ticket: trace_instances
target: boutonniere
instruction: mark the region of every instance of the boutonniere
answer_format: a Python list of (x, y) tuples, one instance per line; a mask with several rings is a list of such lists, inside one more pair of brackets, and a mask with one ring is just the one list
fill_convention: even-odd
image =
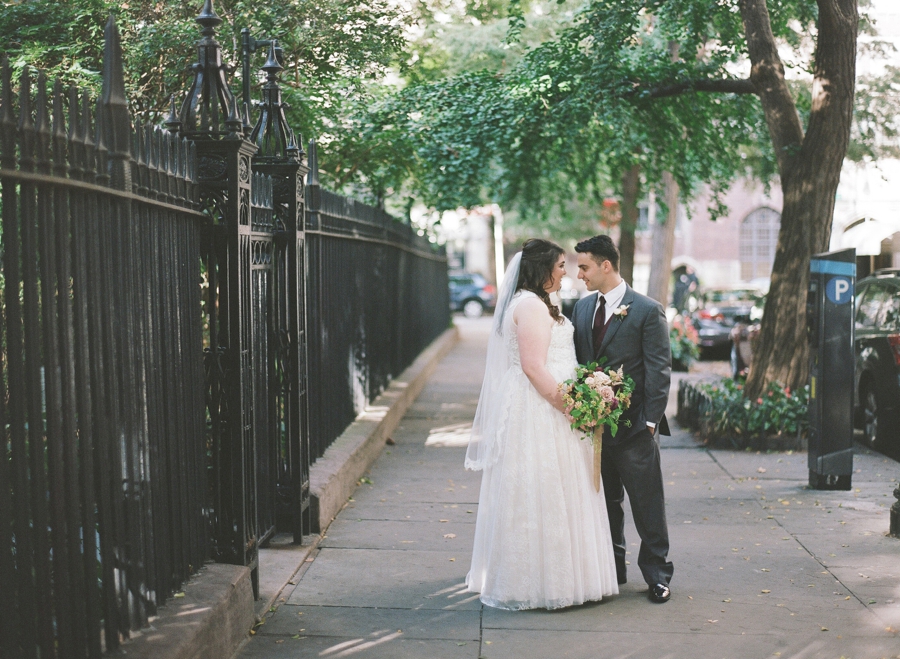
[(613, 311), (613, 315), (617, 317), (621, 321), (627, 316), (630, 305), (621, 305)]

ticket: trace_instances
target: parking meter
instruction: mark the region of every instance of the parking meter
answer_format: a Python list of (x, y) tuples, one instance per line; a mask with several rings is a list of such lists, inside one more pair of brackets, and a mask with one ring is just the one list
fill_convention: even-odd
[(855, 362), (854, 341), (854, 324), (856, 261), (855, 248), (813, 255), (810, 264), (810, 276), (806, 310), (808, 331), (810, 376), (808, 463), (810, 487), (817, 489), (850, 490), (853, 465), (853, 389)]

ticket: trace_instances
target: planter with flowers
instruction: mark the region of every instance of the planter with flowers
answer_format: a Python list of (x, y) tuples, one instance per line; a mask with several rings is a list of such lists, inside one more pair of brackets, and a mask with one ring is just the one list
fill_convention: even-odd
[(770, 383), (761, 397), (753, 400), (744, 397), (743, 381), (725, 378), (714, 381), (680, 381), (678, 395), (678, 423), (698, 433), (701, 439), (712, 444), (721, 442), (734, 448), (763, 450), (774, 448), (783, 450), (805, 449), (808, 426), (809, 386), (794, 391), (775, 382)]

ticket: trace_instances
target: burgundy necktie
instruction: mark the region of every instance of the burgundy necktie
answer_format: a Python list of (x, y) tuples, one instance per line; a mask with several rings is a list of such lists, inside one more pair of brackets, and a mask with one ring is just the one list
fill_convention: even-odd
[(599, 307), (595, 315), (592, 329), (593, 337), (593, 344), (595, 353), (599, 351), (607, 329), (605, 311), (606, 301), (604, 295), (599, 295)]

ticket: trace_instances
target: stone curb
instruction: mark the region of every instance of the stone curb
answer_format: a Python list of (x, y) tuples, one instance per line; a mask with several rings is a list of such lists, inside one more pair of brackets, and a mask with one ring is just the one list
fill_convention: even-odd
[(150, 627), (137, 634), (114, 654), (136, 659), (221, 659), (233, 656), (247, 641), (249, 631), (275, 602), (287, 583), (303, 570), (308, 558), (318, 545), (322, 533), (342, 508), (355, 489), (359, 480), (378, 456), (386, 442), (439, 363), (460, 339), (458, 330), (454, 325), (439, 336), (372, 402), (311, 467), (310, 479), (313, 534), (308, 545), (290, 545), (289, 536), (276, 536), (271, 547), (260, 550), (260, 599), (254, 602), (249, 567), (210, 563), (184, 585), (184, 596), (170, 600), (151, 621)]
[(220, 659), (231, 656), (246, 639), (248, 631), (255, 621), (252, 586), (249, 567), (212, 563), (205, 566), (184, 585), (183, 596), (174, 598), (161, 607), (147, 629), (142, 630), (119, 648), (112, 656), (126, 656), (132, 659)]
[(380, 453), (385, 443), (442, 359), (459, 340), (459, 331), (454, 325), (432, 342), (406, 370), (393, 380), (383, 394), (377, 397), (335, 441), (312, 466), (310, 471), (311, 515), (314, 533), (323, 533), (357, 487), (357, 482), (365, 473)]

